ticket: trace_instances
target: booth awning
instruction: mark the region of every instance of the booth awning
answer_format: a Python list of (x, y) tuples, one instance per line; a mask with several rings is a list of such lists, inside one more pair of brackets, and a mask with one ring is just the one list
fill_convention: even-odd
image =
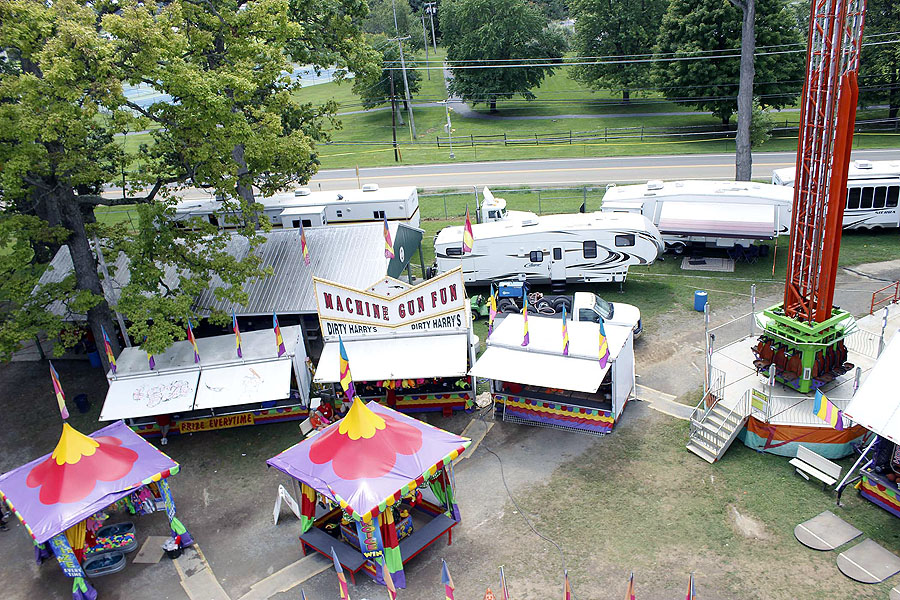
[(844, 413), (849, 418), (871, 431), (896, 443), (900, 443), (900, 396), (896, 393), (900, 384), (900, 372), (897, 367), (900, 363), (900, 332), (898, 332), (884, 350), (876, 363), (848, 405)]
[[(468, 365), (467, 332), (458, 334), (436, 335), (416, 337), (392, 337), (388, 338), (344, 340), (352, 376), (355, 381), (373, 381), (438, 377), (456, 377), (466, 375)], [(325, 344), (316, 371), (315, 382), (339, 382), (339, 342), (333, 341)]]
[(661, 208), (658, 227), (665, 234), (712, 235), (719, 237), (770, 239), (776, 235), (776, 216), (774, 204), (756, 204), (705, 202), (688, 202), (666, 201)]
[(219, 367), (204, 369), (201, 373), (194, 406), (195, 410), (273, 401), (288, 398), (290, 394), (291, 376), (291, 360), (286, 356), (280, 360)]
[(524, 329), (523, 317), (518, 314), (510, 314), (503, 319), (488, 339), (488, 347), (471, 370), (470, 374), (495, 380), (588, 393), (597, 392), (611, 364), (619, 355), (631, 332), (629, 326), (606, 324), (605, 328), (610, 356), (606, 366), (601, 368), (599, 360), (599, 324), (587, 322), (567, 322), (570, 343), (568, 356), (563, 355), (562, 319), (529, 316), (529, 346), (521, 346)]

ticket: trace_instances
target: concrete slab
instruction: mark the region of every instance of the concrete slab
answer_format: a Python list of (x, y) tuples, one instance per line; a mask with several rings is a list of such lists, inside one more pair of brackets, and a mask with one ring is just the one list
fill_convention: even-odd
[(871, 584), (879, 583), (900, 571), (900, 558), (870, 539), (867, 539), (838, 555), (837, 560), (837, 566), (843, 574), (859, 582)]
[(308, 555), (252, 585), (250, 591), (239, 599), (242, 600), (266, 600), (280, 593), (288, 591), (309, 579), (333, 566), (332, 561), (317, 552)]
[(170, 536), (149, 536), (131, 561), (138, 564), (154, 564), (158, 563), (164, 554), (162, 546)]
[(824, 511), (815, 517), (797, 525), (794, 530), (794, 534), (798, 541), (809, 548), (822, 551), (830, 551), (854, 539), (863, 533), (860, 530), (838, 517), (830, 511)]
[(182, 581), (181, 583), (190, 600), (230, 600), (230, 598), (209, 569), (204, 568)]
[(494, 421), (490, 420), (482, 420), (474, 417), (466, 426), (460, 435), (471, 439), (471, 444), (467, 449), (457, 460), (457, 465), (465, 459), (471, 457), (480, 444), (494, 425)]
[(675, 401), (675, 396), (638, 384), (635, 387), (635, 397), (639, 400), (649, 402), (652, 409), (670, 416), (683, 420), (689, 420), (694, 408)]

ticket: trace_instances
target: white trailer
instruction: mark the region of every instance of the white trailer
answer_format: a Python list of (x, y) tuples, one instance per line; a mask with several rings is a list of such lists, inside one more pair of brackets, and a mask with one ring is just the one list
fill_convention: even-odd
[[(416, 187), (411, 186), (381, 188), (376, 184), (366, 184), (360, 189), (312, 192), (306, 187), (257, 199), (262, 206), (262, 214), (273, 226), (295, 227), (294, 221), (310, 220), (310, 226), (343, 224), (353, 224), (388, 221), (400, 221), (417, 228), (420, 223), (419, 201)], [(220, 227), (232, 227), (238, 219), (226, 212), (220, 199), (184, 200), (176, 206), (176, 215), (184, 219), (198, 217)], [(317, 217), (323, 207), (324, 218)], [(298, 211), (304, 215), (298, 217)]]
[(645, 184), (608, 187), (600, 209), (606, 213), (630, 212), (644, 215), (658, 227), (669, 250), (680, 252), (688, 245), (700, 245), (708, 247), (729, 248), (739, 244), (746, 247), (759, 240), (769, 240), (789, 232), (792, 208), (792, 193), (780, 186), (759, 183), (692, 180), (666, 182), (651, 180)]
[(506, 211), (502, 220), (473, 225), (474, 247), (471, 253), (462, 253), (463, 226), (455, 226), (442, 229), (435, 238), (436, 270), (442, 273), (462, 265), (465, 283), (480, 285), (511, 279), (526, 280), (531, 283), (594, 282), (625, 282), (629, 266), (651, 264), (663, 250), (663, 241), (656, 227), (643, 216), (631, 214), (580, 213), (538, 216), (533, 213)]
[[(878, 161), (856, 160), (848, 168), (847, 197), (843, 219), (843, 229), (895, 228), (900, 226), (900, 211), (898, 211), (898, 200), (900, 200), (900, 161)], [(794, 167), (773, 170), (772, 183), (776, 185), (785, 186), (792, 190), (796, 173)]]

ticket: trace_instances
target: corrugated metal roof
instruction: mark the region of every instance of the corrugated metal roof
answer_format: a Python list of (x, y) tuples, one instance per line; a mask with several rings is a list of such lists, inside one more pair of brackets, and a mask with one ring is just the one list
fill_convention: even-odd
[[(246, 306), (215, 298), (214, 290), (222, 286), (221, 280), (216, 276), (208, 290), (202, 293), (195, 304), (195, 309), (202, 314), (208, 314), (213, 308), (229, 312), (233, 309), (239, 315), (263, 315), (275, 312), (287, 314), (316, 314), (316, 307), (312, 275), (358, 289), (363, 289), (386, 276), (389, 261), (384, 258), (383, 224), (378, 223), (314, 228), (308, 228), (305, 232), (309, 248), (310, 266), (306, 265), (302, 257), (298, 229), (284, 229), (263, 234), (266, 240), (253, 252), (261, 258), (261, 267), (272, 267), (273, 275), (246, 281), (244, 288), (248, 294)], [(124, 254), (120, 254), (115, 263), (109, 265), (111, 281), (103, 283), (110, 305), (116, 305), (122, 288), (129, 280), (128, 261)], [(41, 278), (40, 284), (60, 281), (72, 271), (72, 262), (68, 247), (63, 246), (51, 262), (51, 267)], [(229, 253), (240, 258), (246, 256), (248, 245), (246, 238), (234, 234), (226, 249)], [(168, 267), (164, 278), (168, 284), (176, 281), (175, 268)], [(50, 309), (56, 314), (68, 314), (67, 309), (59, 303)], [(389, 223), (392, 235), (396, 240), (397, 229), (406, 225)], [(83, 315), (71, 315), (72, 320), (84, 320)]]

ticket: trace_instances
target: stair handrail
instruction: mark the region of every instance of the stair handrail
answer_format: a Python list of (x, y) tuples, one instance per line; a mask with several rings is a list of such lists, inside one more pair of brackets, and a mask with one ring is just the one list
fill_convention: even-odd
[(749, 389), (744, 392), (742, 397), (731, 409), (717, 429), (715, 434), (718, 439), (721, 430), (736, 410), (740, 409), (741, 420), (749, 414), (749, 407), (751, 390)]

